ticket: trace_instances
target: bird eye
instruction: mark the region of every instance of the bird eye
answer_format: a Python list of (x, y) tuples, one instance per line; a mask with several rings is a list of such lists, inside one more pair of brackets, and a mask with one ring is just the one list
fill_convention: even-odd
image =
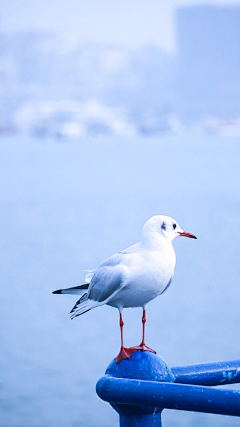
[(176, 227), (176, 224), (173, 224), (173, 229), (177, 228)]

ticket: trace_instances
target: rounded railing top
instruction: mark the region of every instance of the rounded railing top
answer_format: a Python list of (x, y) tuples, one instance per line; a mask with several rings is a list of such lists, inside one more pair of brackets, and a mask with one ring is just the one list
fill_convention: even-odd
[(106, 371), (106, 374), (112, 377), (145, 380), (149, 381), (166, 382), (174, 382), (174, 376), (171, 371), (171, 370), (163, 359), (157, 355), (151, 352), (147, 351), (143, 352), (139, 350), (130, 356), (130, 360), (126, 359), (117, 364), (116, 362), (116, 358), (110, 363)]

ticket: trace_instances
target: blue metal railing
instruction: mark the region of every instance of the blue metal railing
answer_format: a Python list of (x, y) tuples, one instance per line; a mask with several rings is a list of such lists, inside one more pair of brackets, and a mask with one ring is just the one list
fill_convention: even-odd
[(161, 413), (164, 408), (228, 415), (240, 416), (240, 391), (236, 390), (209, 388), (213, 386), (240, 383), (240, 360), (228, 362), (215, 363), (169, 368), (163, 359), (152, 353), (139, 351), (132, 355), (130, 360), (124, 360), (117, 365), (115, 359), (111, 362), (104, 377), (97, 382), (97, 393), (99, 397), (108, 402), (120, 414), (120, 427), (148, 427), (161, 426)]
[(171, 369), (173, 374), (175, 378), (175, 383), (188, 384), (198, 385), (213, 386), (223, 385), (236, 383), (240, 383), (240, 360), (234, 360), (236, 361), (219, 362), (185, 366), (181, 367), (175, 367)]

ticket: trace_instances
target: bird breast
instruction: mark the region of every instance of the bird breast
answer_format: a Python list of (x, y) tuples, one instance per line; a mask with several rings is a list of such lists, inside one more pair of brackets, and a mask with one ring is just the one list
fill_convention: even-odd
[(168, 253), (159, 253), (159, 251), (148, 251), (148, 253), (141, 254), (141, 252), (136, 256), (134, 264), (131, 259), (131, 268), (125, 270), (124, 281), (118, 294), (114, 298), (113, 300), (109, 301), (109, 305), (116, 307), (122, 306), (123, 307), (142, 307), (150, 301), (162, 293), (167, 286), (174, 273), (175, 261), (175, 253), (173, 249)]

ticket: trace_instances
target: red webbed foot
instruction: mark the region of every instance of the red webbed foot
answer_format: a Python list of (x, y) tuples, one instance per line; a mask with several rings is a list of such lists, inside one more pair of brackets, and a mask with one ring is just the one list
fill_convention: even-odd
[(122, 347), (117, 357), (116, 362), (117, 364), (123, 360), (125, 359), (129, 359), (130, 361), (130, 356), (138, 350), (139, 349), (132, 347), (133, 348), (128, 348)]
[(136, 351), (139, 350), (143, 352), (144, 351), (148, 351), (152, 352), (156, 354), (156, 351), (145, 345), (145, 343), (142, 343), (138, 346), (137, 346), (129, 348), (130, 351), (132, 349)]

